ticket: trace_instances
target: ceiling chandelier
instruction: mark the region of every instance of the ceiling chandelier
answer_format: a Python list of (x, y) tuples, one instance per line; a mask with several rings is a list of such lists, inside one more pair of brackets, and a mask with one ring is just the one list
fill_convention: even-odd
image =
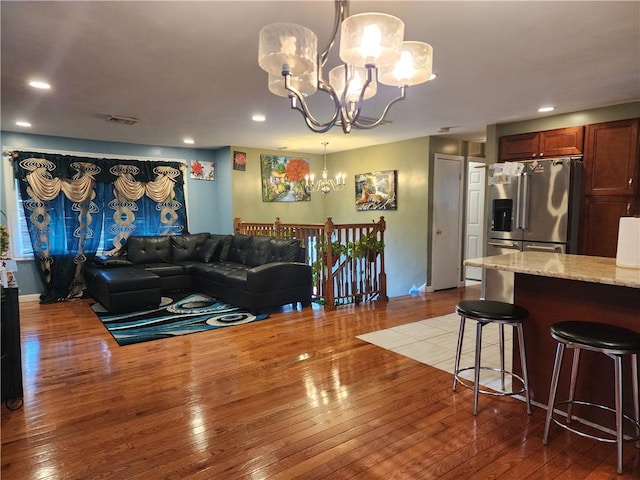
[[(365, 13), (348, 16), (348, 0), (335, 0), (335, 17), (331, 38), (325, 50), (318, 56), (316, 34), (306, 27), (289, 23), (276, 23), (265, 26), (260, 32), (258, 62), (260, 67), (268, 73), (268, 88), (274, 94), (291, 98), (291, 107), (302, 114), (309, 129), (318, 133), (326, 132), (339, 124), (347, 135), (352, 128), (369, 129), (382, 124), (392, 104), (405, 99), (406, 87), (423, 83), (432, 78), (433, 49), (428, 43), (404, 40), (404, 23), (396, 17), (380, 13)], [(378, 83), (397, 87), (401, 90), (398, 96), (389, 101), (377, 119), (360, 116), (363, 102), (377, 94)], [(317, 120), (309, 110), (305, 97), (313, 94), (318, 90), (326, 93), (334, 103), (332, 117), (325, 121)], [(343, 63), (329, 71), (328, 81), (323, 77), (323, 69), (340, 28), (340, 58)]]
[(338, 191), (343, 189), (346, 183), (346, 174), (339, 172), (336, 176), (335, 180), (329, 178), (326, 162), (326, 150), (328, 142), (321, 142), (324, 147), (323, 165), (323, 169), (321, 177), (318, 181), (315, 181), (315, 175), (311, 174), (305, 175), (305, 189), (309, 194), (313, 191), (318, 191), (325, 195), (332, 191)]

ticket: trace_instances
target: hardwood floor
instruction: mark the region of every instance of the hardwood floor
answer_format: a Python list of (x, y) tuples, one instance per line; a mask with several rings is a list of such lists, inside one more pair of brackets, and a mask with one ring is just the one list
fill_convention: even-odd
[(554, 429), (549, 447), (541, 445), (545, 410), (538, 408), (528, 417), (520, 400), (482, 396), (478, 417), (471, 415), (472, 392), (463, 388), (453, 394), (450, 374), (357, 339), (357, 335), (452, 312), (459, 299), (479, 297), (479, 286), (424, 295), (393, 298), (388, 303), (342, 307), (326, 314), (321, 307), (274, 312), (268, 319), (251, 324), (120, 348), (90, 310), (90, 300), (48, 305), (21, 303), (25, 400), (22, 410), (11, 412), (2, 406), (2, 479), (383, 479), (569, 479), (640, 478), (640, 451), (630, 443), (625, 445), (625, 474), (615, 475), (615, 447)]

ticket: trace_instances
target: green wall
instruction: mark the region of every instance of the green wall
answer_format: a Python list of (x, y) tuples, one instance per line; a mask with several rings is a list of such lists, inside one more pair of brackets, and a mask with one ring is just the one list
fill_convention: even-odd
[[(310, 202), (263, 202), (262, 197), (261, 168), (260, 155), (265, 154), (292, 157), (301, 157), (309, 160), (311, 171), (318, 176), (322, 170), (322, 155), (310, 154), (278, 150), (266, 150), (243, 147), (231, 147), (230, 152), (230, 159), (235, 150), (247, 153), (246, 171), (232, 170), (232, 160), (228, 167), (231, 171), (231, 204), (228, 211), (233, 212), (232, 218), (240, 218), (246, 222), (271, 223), (278, 217), (284, 223), (320, 223), (325, 221), (323, 200), (321, 194), (313, 194)], [(329, 167), (330, 172), (334, 171)], [(329, 166), (329, 156), (327, 162)]]

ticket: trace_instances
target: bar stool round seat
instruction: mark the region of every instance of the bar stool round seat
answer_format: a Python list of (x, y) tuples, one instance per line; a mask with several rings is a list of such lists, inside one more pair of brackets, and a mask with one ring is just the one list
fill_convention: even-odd
[[(458, 303), (455, 308), (455, 312), (460, 316), (460, 323), (455, 361), (453, 383), (452, 389), (455, 393), (458, 382), (474, 391), (473, 415), (478, 415), (478, 398), (480, 393), (485, 394), (503, 396), (509, 396), (524, 393), (525, 397), (527, 414), (531, 414), (531, 407), (524, 340), (523, 323), (529, 317), (529, 312), (524, 308), (518, 305), (505, 302), (489, 300), (466, 300)], [(483, 327), (492, 322), (499, 325), (500, 368), (483, 366), (481, 360), (482, 334)], [(504, 325), (512, 326), (517, 333), (519, 345), (522, 376), (516, 374), (505, 369), (504, 350)], [(460, 364), (464, 337), (465, 324), (467, 319), (476, 321), (476, 334), (475, 361), (473, 366), (461, 368)], [(501, 379), (501, 389), (484, 389), (480, 387), (480, 370), (490, 370), (500, 373)], [(506, 390), (505, 377), (506, 375), (521, 382), (522, 388), (518, 390)], [(459, 374), (470, 370), (474, 370), (474, 383), (470, 384)]]
[[(551, 422), (576, 434), (599, 441), (617, 444), (617, 472), (622, 474), (623, 460), (623, 443), (625, 439), (623, 432), (623, 422), (629, 422), (635, 428), (635, 437), (627, 439), (633, 441), (640, 441), (640, 407), (638, 395), (638, 355), (640, 351), (640, 332), (619, 326), (596, 322), (578, 321), (555, 322), (550, 329), (551, 337), (558, 342), (551, 382), (543, 440), (544, 445), (548, 445)], [(615, 388), (615, 408), (585, 400), (575, 400), (575, 394), (580, 356), (581, 350), (589, 350), (607, 355), (614, 360)], [(610, 436), (590, 434), (570, 425), (573, 419), (573, 405), (582, 405), (597, 408), (615, 413), (616, 425), (616, 434)], [(632, 388), (634, 407), (634, 418), (624, 414), (622, 405), (623, 391), (622, 359), (627, 355), (631, 357), (632, 381)], [(557, 390), (564, 353), (567, 347), (574, 348), (568, 400), (556, 401)], [(559, 421), (554, 414), (555, 406), (567, 405), (567, 412), (566, 424)]]

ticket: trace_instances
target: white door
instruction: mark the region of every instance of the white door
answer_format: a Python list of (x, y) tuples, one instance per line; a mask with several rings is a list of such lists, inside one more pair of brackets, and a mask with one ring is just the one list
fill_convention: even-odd
[(450, 288), (455, 288), (461, 285), (462, 250), (462, 202), (463, 186), (462, 175), (464, 158), (459, 156), (436, 154), (434, 162), (434, 183), (432, 237), (432, 280), (431, 284), (434, 290), (440, 290)]
[[(485, 185), (486, 169), (486, 165), (481, 158), (468, 157), (467, 191), (466, 218), (465, 259), (482, 257), (485, 236), (484, 219)], [(465, 279), (482, 281), (482, 269), (478, 267), (465, 267)]]

